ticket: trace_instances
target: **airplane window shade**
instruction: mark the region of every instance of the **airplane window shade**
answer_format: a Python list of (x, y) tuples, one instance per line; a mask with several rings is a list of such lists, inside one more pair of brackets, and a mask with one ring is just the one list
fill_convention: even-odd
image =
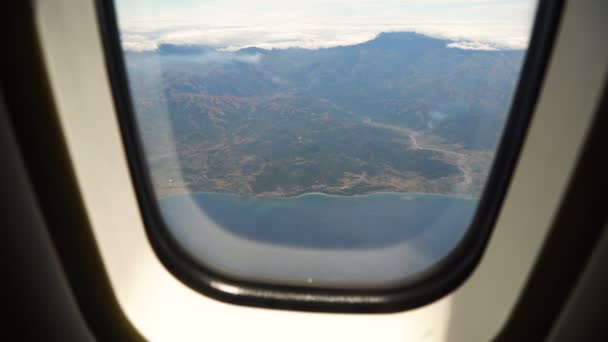
[(209, 3), (204, 1), (133, 2), (123, 0), (99, 3), (100, 22), (106, 48), (107, 62), (134, 183), (151, 243), (167, 268), (186, 284), (214, 298), (247, 305), (308, 310), (372, 312), (400, 310), (418, 306), (449, 292), (468, 276), (480, 257), (498, 211), (538, 93), (559, 13), (559, 2), (543, 1), (539, 4), (534, 1), (500, 1), (483, 4), (437, 1), (424, 5), (380, 1), (321, 2), (227, 1)]

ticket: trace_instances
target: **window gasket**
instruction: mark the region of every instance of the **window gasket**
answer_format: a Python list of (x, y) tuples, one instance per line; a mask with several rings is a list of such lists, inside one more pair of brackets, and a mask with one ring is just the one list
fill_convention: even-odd
[(401, 285), (395, 288), (366, 290), (362, 289), (329, 289), (270, 284), (234, 279), (220, 274), (197, 263), (177, 241), (166, 226), (156, 203), (149, 173), (145, 163), (143, 146), (138, 134), (121, 44), (116, 13), (113, 1), (96, 0), (98, 23), (104, 47), (106, 65), (117, 115), (136, 196), (149, 241), (162, 264), (176, 277), (191, 288), (212, 298), (233, 304), (267, 308), (318, 312), (381, 313), (395, 312), (411, 309), (427, 304), (444, 296), (464, 282), (476, 267), (486, 247), (511, 179), (540, 91), (551, 54), (563, 7), (563, 0), (540, 0), (537, 6), (532, 33), (509, 113), (490, 173), (469, 227), (463, 238), (449, 254), (431, 267), (410, 277)]

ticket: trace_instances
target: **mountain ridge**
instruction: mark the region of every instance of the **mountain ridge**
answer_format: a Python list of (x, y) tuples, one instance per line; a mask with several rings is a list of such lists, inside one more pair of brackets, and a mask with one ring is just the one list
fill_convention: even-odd
[[(377, 191), (408, 191), (474, 195), (481, 189), (508, 110), (524, 54), (523, 50), (484, 51), (455, 49), (447, 46), (449, 41), (409, 32), (389, 32), (380, 34), (374, 39), (358, 44), (316, 49), (289, 48), (269, 50), (251, 47), (235, 51), (222, 51), (205, 46), (162, 45), (157, 52), (128, 53), (126, 59), (138, 116), (145, 123), (142, 133), (144, 142), (153, 153), (149, 159), (156, 186), (164, 194), (179, 191), (204, 191), (233, 193), (249, 196), (289, 196), (309, 192), (323, 192), (333, 194), (359, 194)], [(158, 138), (173, 134), (177, 161), (168, 162), (166, 145), (171, 142)], [(153, 123), (165, 116), (168, 127)]]

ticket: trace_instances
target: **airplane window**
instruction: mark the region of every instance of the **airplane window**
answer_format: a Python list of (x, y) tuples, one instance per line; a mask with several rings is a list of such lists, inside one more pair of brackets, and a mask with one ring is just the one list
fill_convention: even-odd
[(514, 157), (507, 158), (521, 139), (525, 125), (508, 123), (526, 121), (530, 113), (513, 113), (511, 109), (531, 35), (537, 2), (529, 0), (482, 1), (319, 1), (233, 0), (217, 1), (147, 1), (115, 0), (114, 26), (123, 80), (126, 105), (119, 110), (134, 178), (151, 239), (166, 264), (195, 270), (176, 272), (190, 284), (226, 283), (273, 290), (290, 289), (300, 293), (396, 291), (446, 265), (453, 265), (478, 243), (467, 242), (486, 238), (505, 187)]

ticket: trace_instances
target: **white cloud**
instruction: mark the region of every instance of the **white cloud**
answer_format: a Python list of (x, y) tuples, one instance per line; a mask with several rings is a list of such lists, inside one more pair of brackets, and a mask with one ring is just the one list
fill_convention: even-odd
[(154, 50), (158, 49), (158, 44), (152, 39), (144, 35), (140, 34), (130, 34), (126, 33), (121, 35), (121, 40), (123, 49), (131, 51), (139, 51), (137, 52)]
[(347, 2), (335, 0), (309, 0), (302, 2), (277, 0), (249, 1), (235, 0), (207, 1), (197, 5), (180, 6), (179, 1), (161, 8), (145, 7), (144, 2), (137, 4), (130, 0), (118, 1), (118, 9), (124, 49), (140, 51), (157, 49), (159, 44), (165, 43), (182, 44), (201, 44), (227, 50), (234, 50), (245, 47), (278, 48), (294, 47), (317, 48), (354, 44), (369, 40), (381, 32), (394, 31), (411, 31), (453, 40), (449, 47), (469, 49), (512, 48), (525, 48), (527, 44), (535, 2), (519, 0), (500, 1), (482, 0), (419, 0), (411, 1), (383, 0), (352, 0)]
[(493, 44), (479, 41), (458, 41), (447, 44), (447, 47), (452, 48), (464, 49), (468, 50), (472, 50), (495, 51), (500, 48)]
[(259, 62), (261, 56), (258, 54), (238, 54), (227, 52), (209, 52), (195, 57), (199, 62), (206, 63), (212, 62), (213, 63), (225, 63), (238, 62), (250, 64), (255, 64)]

